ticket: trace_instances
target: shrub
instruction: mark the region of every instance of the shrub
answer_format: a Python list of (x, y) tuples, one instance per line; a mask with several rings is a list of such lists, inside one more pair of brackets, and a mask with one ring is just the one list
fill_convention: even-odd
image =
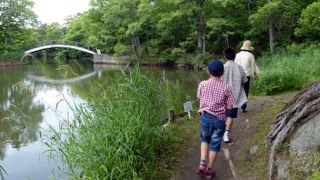
[(252, 89), (254, 94), (269, 95), (286, 91), (295, 90), (299, 90), (303, 88), (310, 83), (320, 77), (320, 71), (319, 73), (320, 63), (320, 51), (311, 46), (303, 51), (302, 49), (300, 54), (289, 54), (285, 52), (281, 52), (272, 56), (266, 56), (258, 60), (259, 65), (261, 70), (261, 73), (256, 81), (254, 81)]
[(130, 45), (127, 45), (119, 43), (115, 45), (114, 49), (115, 55), (120, 56), (120, 55), (124, 55), (128, 54), (132, 52), (132, 49)]
[(19, 52), (21, 51), (17, 52), (19, 51), (10, 52), (6, 51), (8, 52), (3, 52), (0, 56), (0, 61), (21, 61), (19, 60), (23, 57), (24, 53), (25, 52)]
[(174, 60), (174, 59), (171, 52), (172, 50), (173, 49), (169, 48), (167, 49), (163, 51), (162, 51), (159, 58), (160, 62), (173, 62)]

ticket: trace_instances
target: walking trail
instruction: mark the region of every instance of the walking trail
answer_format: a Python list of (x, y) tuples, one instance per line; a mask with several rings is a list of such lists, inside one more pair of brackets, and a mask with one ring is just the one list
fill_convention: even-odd
[[(270, 107), (278, 105), (275, 110), (271, 114), (267, 126), (271, 125), (271, 122), (275, 119), (275, 115), (281, 110), (279, 104), (283, 104), (288, 103), (295, 93), (288, 93), (288, 94), (277, 96), (272, 96), (256, 97), (250, 98), (249, 105), (249, 111), (245, 113), (238, 111), (238, 117), (234, 122), (231, 134), (232, 143), (227, 144), (223, 142), (222, 147), (215, 165), (216, 174), (213, 179), (215, 180), (248, 179), (259, 179), (259, 176), (254, 176), (254, 170), (249, 174), (245, 174), (239, 170), (244, 168), (251, 169), (257, 168), (254, 164), (250, 164), (248, 168), (242, 166), (248, 166), (248, 161), (245, 163), (241, 163), (250, 158), (250, 147), (244, 147), (252, 137), (254, 133), (256, 133), (258, 126), (262, 124), (258, 121), (265, 120), (265, 118), (259, 118), (261, 114), (263, 116), (269, 113), (264, 111), (269, 111)], [(199, 133), (195, 132), (187, 142), (190, 148), (187, 149), (183, 159), (179, 160), (179, 168), (171, 179), (186, 180), (194, 180), (203, 179), (196, 171), (200, 158), (200, 144)], [(260, 141), (264, 141), (263, 137)], [(262, 179), (268, 179), (267, 177)]]

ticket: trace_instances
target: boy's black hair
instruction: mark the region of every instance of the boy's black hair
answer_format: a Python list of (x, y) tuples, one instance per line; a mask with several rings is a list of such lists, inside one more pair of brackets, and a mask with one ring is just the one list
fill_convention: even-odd
[(225, 57), (229, 60), (234, 60), (236, 56), (236, 51), (235, 50), (231, 48), (228, 48), (223, 51), (225, 52), (223, 52)]

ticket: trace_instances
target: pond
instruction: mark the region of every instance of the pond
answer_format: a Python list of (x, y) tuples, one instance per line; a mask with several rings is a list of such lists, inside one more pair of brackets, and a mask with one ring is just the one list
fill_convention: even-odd
[[(64, 172), (62, 164), (58, 157), (49, 158), (46, 143), (46, 133), (49, 128), (59, 129), (59, 123), (63, 120), (72, 120), (74, 106), (80, 103), (85, 103), (87, 98), (91, 95), (99, 96), (99, 86), (107, 87), (117, 82), (122, 73), (121, 70), (125, 67), (117, 66), (103, 65), (81, 64), (76, 63), (64, 64), (59, 63), (51, 64), (41, 64), (20, 67), (2, 68), (0, 72), (0, 147), (0, 164), (6, 171), (5, 179), (10, 180), (18, 180), (29, 179), (40, 180), (53, 178), (56, 179), (67, 179), (67, 175)], [(171, 81), (179, 83), (183, 90), (183, 92), (188, 98), (195, 99), (197, 85), (199, 81), (206, 78), (206, 74), (195, 71), (180, 69), (166, 69), (154, 67), (142, 68), (142, 70), (147, 76), (156, 81), (165, 78)]]

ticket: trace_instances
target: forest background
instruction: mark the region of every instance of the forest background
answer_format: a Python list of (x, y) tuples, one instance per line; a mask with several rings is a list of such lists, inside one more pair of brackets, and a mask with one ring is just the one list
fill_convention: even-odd
[[(224, 48), (229, 47), (239, 49), (244, 39), (251, 39), (255, 48), (255, 55), (259, 56), (284, 49), (296, 51), (312, 46), (313, 47), (318, 45), (320, 30), (320, 1), (314, 0), (202, 0), (91, 0), (91, 8), (87, 11), (68, 18), (63, 25), (57, 23), (47, 24), (40, 23), (32, 9), (34, 3), (30, 0), (0, 0), (0, 60), (19, 60), (25, 50), (35, 45), (52, 40), (62, 40), (73, 41), (95, 47), (104, 53), (116, 56), (121, 56), (125, 55), (146, 61), (156, 61), (165, 62), (186, 61), (195, 64), (202, 64), (220, 54)], [(64, 57), (67, 52), (60, 52), (60, 56)]]

